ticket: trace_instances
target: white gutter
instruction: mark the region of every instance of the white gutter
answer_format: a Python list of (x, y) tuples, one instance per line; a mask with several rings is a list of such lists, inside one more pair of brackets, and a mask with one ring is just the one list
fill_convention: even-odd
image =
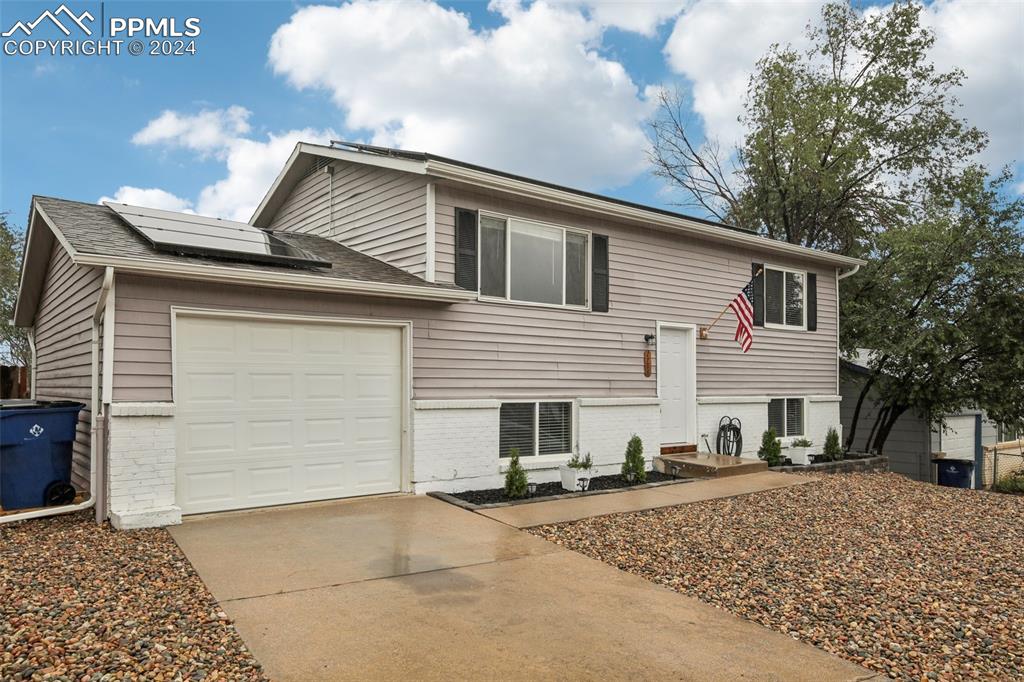
[(30, 360), (30, 399), (36, 399), (36, 386), (37, 356), (36, 345), (34, 336), (35, 332), (34, 327), (29, 327), (26, 331), (27, 340), (30, 348), (31, 359)]
[(175, 261), (77, 253), (74, 257), (75, 264), (97, 267), (112, 266), (123, 272), (135, 272), (150, 275), (268, 287), (327, 292), (334, 292), (442, 302), (455, 302), (476, 300), (477, 292), (439, 287), (384, 283), (310, 275), (298, 273), (228, 267), (208, 264), (179, 263)]
[(837, 276), (837, 280), (841, 280), (846, 278), (855, 274), (859, 271), (862, 264), (858, 263), (851, 269), (841, 273)]
[[(99, 347), (100, 343), (99, 330), (99, 323), (108, 303), (108, 298), (112, 288), (114, 271), (112, 267), (106, 267), (100, 293), (93, 314), (91, 345), (91, 392), (90, 414), (91, 418), (90, 433), (90, 496), (81, 503), (40, 509), (0, 516), (0, 524), (70, 513), (91, 508), (96, 504), (98, 489), (98, 472), (97, 463), (99, 414), (103, 410), (97, 404), (101, 398), (99, 387)], [(104, 337), (108, 340), (108, 329), (104, 328)]]

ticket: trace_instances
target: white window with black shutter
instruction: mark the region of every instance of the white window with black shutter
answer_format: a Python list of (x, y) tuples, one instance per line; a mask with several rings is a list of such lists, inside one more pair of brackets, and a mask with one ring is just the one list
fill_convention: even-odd
[(478, 291), (481, 300), (608, 312), (608, 238), (583, 229), (563, 226), (487, 212), (456, 209), (456, 285)]
[(539, 457), (548, 456), (567, 457), (573, 452), (573, 403), (569, 401), (511, 401), (502, 403), (500, 409), (499, 436), (499, 458), (510, 458), (514, 449), (521, 457)]
[(816, 275), (805, 271), (754, 262), (752, 269), (754, 276), (754, 325), (770, 328), (816, 331), (817, 319)]

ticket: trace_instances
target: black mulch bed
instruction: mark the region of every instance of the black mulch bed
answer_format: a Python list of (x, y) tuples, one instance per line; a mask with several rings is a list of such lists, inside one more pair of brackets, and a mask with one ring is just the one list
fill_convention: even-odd
[[(491, 504), (504, 502), (521, 501), (506, 497), (503, 488), (459, 492), (450, 494), (451, 496), (476, 505)], [(631, 488), (642, 484), (638, 483), (630, 484), (619, 474), (592, 477), (587, 491), (600, 491)], [(559, 481), (544, 483), (539, 483), (533, 498), (537, 498), (569, 494), (562, 487)], [(645, 483), (652, 483), (676, 480), (673, 476), (651, 470), (647, 472), (647, 477)]]

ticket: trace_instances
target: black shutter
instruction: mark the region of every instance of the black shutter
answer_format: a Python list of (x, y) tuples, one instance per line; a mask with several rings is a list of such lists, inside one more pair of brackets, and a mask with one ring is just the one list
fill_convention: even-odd
[(806, 295), (807, 315), (807, 331), (816, 331), (817, 327), (817, 309), (816, 286), (816, 273), (807, 273), (807, 291)]
[(754, 326), (764, 326), (764, 314), (765, 310), (764, 289), (764, 268), (762, 263), (752, 263), (753, 293), (753, 322)]
[(478, 287), (477, 281), (478, 275), (478, 231), (477, 227), (478, 221), (477, 212), (474, 210), (455, 208), (456, 231), (455, 240), (455, 281), (456, 285), (468, 290), (476, 291)]
[(608, 247), (608, 237), (604, 235), (593, 234), (591, 286), (592, 308), (592, 312), (609, 312), (609, 270)]

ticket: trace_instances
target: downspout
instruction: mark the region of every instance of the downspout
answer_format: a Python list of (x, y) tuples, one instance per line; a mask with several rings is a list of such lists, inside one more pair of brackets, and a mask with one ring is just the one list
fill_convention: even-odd
[[(101, 397), (99, 387), (99, 348), (100, 344), (99, 323), (107, 305), (109, 295), (112, 289), (114, 269), (108, 266), (105, 270), (101, 290), (94, 311), (92, 321), (91, 348), (90, 459), (90, 493), (88, 498), (81, 503), (47, 508), (0, 516), (0, 524), (70, 513), (91, 508), (96, 504), (99, 480), (97, 464), (99, 412), (103, 409), (97, 405)], [(108, 330), (104, 328), (105, 339)]]
[(27, 339), (30, 349), (30, 365), (29, 369), (30, 375), (29, 379), (30, 387), (30, 399), (36, 399), (36, 383), (37, 355), (34, 335), (35, 331), (34, 326), (27, 330)]
[(840, 280), (844, 279), (857, 273), (861, 267), (860, 264), (855, 264), (852, 269), (845, 272), (840, 273), (836, 279)]

